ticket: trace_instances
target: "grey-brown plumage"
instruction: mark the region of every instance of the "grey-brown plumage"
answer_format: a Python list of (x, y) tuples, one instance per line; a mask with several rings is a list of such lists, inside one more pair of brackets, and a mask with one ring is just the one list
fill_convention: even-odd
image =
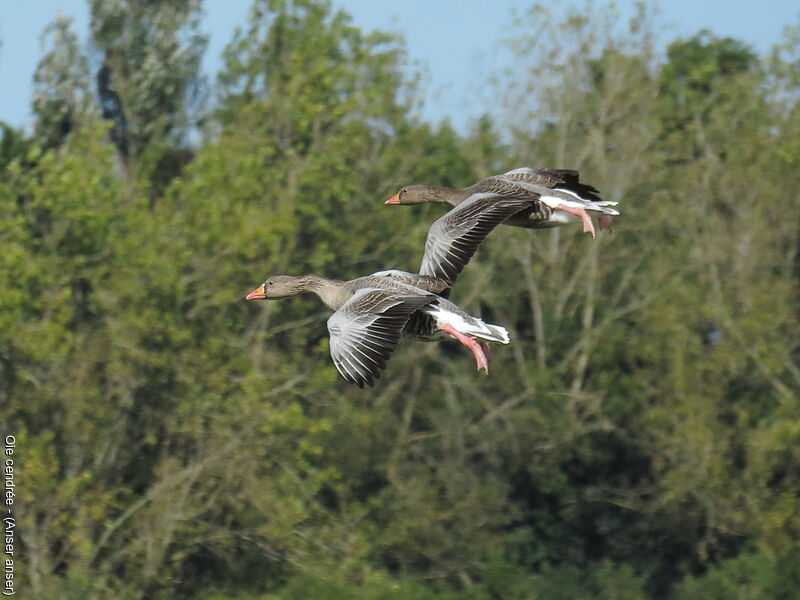
[(386, 277), (420, 288), (448, 298), (450, 290), (450, 285), (444, 280), (435, 276), (425, 275), (398, 270), (386, 270), (373, 273), (372, 276), (382, 277)]
[(361, 387), (366, 383), (372, 386), (397, 345), (410, 318), (419, 309), (435, 300), (435, 294), (414, 291), (382, 289), (366, 287), (355, 289), (351, 298), (330, 317), (327, 324), (330, 336), (330, 353), (336, 368), (346, 380)]
[[(440, 278), (397, 270), (386, 270), (371, 274), (375, 276), (390, 278), (417, 287), (436, 294), (440, 297), (445, 299), (449, 298), (451, 287), (448, 282)], [(438, 327), (435, 320), (432, 316), (420, 311), (412, 314), (403, 331), (404, 335), (420, 340), (431, 341), (437, 338)]]
[(429, 229), (419, 273), (446, 281), (449, 285), (453, 285), (458, 275), (469, 261), (488, 234), (499, 224), (527, 207), (530, 203), (527, 193), (513, 193), (509, 186), (507, 198), (496, 192), (475, 192), (433, 223)]
[(580, 182), (578, 171), (551, 169), (535, 169), (523, 167), (498, 175), (490, 176), (466, 188), (448, 188), (419, 185), (406, 186), (390, 199), (385, 204), (414, 204), (430, 202), (444, 202), (456, 207), (476, 196), (482, 197), (486, 207), (495, 202), (512, 199), (523, 200), (523, 206), (507, 218), (505, 224), (527, 228), (548, 228), (574, 221), (583, 221), (585, 230), (594, 236), (594, 228), (585, 211), (593, 211), (601, 213), (600, 229), (610, 227), (610, 215), (620, 214), (612, 207), (618, 203), (601, 200), (597, 188)]
[[(340, 281), (314, 275), (293, 276), (277, 275), (270, 277), (258, 288), (248, 295), (247, 299), (278, 299), (306, 292), (314, 293), (330, 308), (335, 311), (327, 323), (330, 336), (330, 353), (335, 366), (345, 380), (362, 388), (365, 384), (372, 386), (403, 335), (408, 335), (423, 339), (434, 339), (436, 331), (442, 327), (436, 323), (455, 321), (466, 334), (487, 340), (508, 343), (508, 333), (501, 327), (486, 324), (465, 312), (448, 300), (424, 288), (411, 285), (392, 275), (371, 275), (348, 281)], [(419, 281), (439, 288), (443, 283), (422, 277)], [(425, 312), (411, 323), (412, 316)]]
[[(434, 222), (429, 229), (419, 273), (413, 273), (397, 270), (390, 270), (373, 273), (374, 276), (386, 277), (433, 292), (443, 298), (449, 298), (450, 290), (458, 275), (474, 254), (487, 235), (499, 224), (529, 204), (526, 198), (512, 196), (498, 199), (494, 196), (477, 193), (464, 201)], [(440, 337), (437, 321), (429, 314), (419, 311), (412, 315), (404, 330), (405, 335), (424, 340), (436, 339)], [(463, 318), (471, 318), (454, 304), (450, 308), (454, 313), (461, 310)]]
[[(339, 281), (312, 275), (294, 277), (282, 275), (270, 277), (256, 290), (248, 295), (246, 299), (275, 299), (307, 292), (315, 293), (334, 313), (328, 321), (331, 356), (337, 369), (346, 380), (359, 386), (373, 385), (402, 335), (424, 340), (440, 339), (449, 334), (472, 351), (479, 369), (488, 371), (488, 345), (475, 339), (508, 343), (510, 338), (504, 328), (488, 324), (468, 314), (447, 299), (451, 286), (484, 239), (498, 224), (526, 207), (529, 201), (518, 193), (501, 199), (494, 193), (476, 193), (464, 199), (452, 210), (432, 224), (429, 230), (419, 273), (396, 270), (382, 271), (350, 281)], [(508, 184), (509, 191), (514, 190), (514, 184)]]
[(543, 168), (536, 169), (527, 167), (522, 167), (505, 173), (501, 176), (513, 181), (520, 181), (549, 188), (559, 188), (573, 192), (582, 198), (595, 202), (602, 202), (597, 189), (593, 186), (579, 182), (579, 172), (574, 170), (566, 170)]

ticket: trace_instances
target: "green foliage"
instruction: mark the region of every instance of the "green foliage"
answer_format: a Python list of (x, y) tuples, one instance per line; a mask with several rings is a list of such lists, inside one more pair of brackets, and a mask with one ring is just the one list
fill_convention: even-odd
[(688, 577), (676, 588), (675, 599), (680, 600), (703, 597), (712, 600), (743, 597), (754, 600), (797, 597), (798, 586), (798, 567), (800, 567), (800, 550), (796, 546), (778, 556), (764, 553), (757, 554), (747, 553), (733, 559), (727, 560), (700, 577)]
[(159, 191), (174, 172), (163, 172), (186, 162), (178, 148), (185, 147), (190, 129), (196, 122), (204, 91), (200, 72), (200, 61), (208, 40), (199, 31), (201, 0), (161, 0), (142, 2), (135, 0), (91, 0), (91, 42), (101, 64), (95, 75), (96, 90), (100, 100), (102, 116), (112, 122), (112, 137), (123, 164), (133, 173), (138, 173)]
[[(667, 49), (667, 61), (661, 71), (661, 92), (674, 97), (682, 95), (708, 96), (715, 88), (724, 85), (724, 79), (750, 71), (756, 66), (757, 57), (746, 45), (739, 41), (731, 38), (718, 39), (705, 29), (690, 39), (673, 42)], [(685, 97), (684, 101), (691, 100)]]
[(49, 47), (40, 60), (34, 74), (34, 92), (32, 102), (33, 112), (36, 117), (36, 129), (34, 137), (39, 144), (46, 148), (59, 147), (70, 133), (81, 126), (97, 112), (93, 110), (93, 95), (91, 90), (88, 61), (86, 56), (79, 46), (77, 37), (71, 28), (72, 19), (59, 13), (54, 21), (45, 29), (42, 35), (43, 48), (49, 40)]
[[(191, 150), (185, 145), (203, 41), (196, 28), (199, 2), (94, 2), (92, 38), (119, 95), (103, 126), (85, 103), (89, 72), (66, 21), (57, 21), (37, 74), (37, 128), (32, 138), (4, 126), (0, 157), (0, 424), (18, 437), (19, 595), (31, 598), (375, 599), (790, 598), (797, 588), (800, 524), (800, 316), (798, 210), (800, 117), (795, 36), (764, 60), (738, 42), (703, 34), (672, 44), (665, 62), (653, 54), (654, 19), (645, 7), (625, 24), (610, 9), (592, 9), (559, 22), (539, 7), (526, 14), (512, 43), (518, 69), (493, 84), (510, 109), (503, 118), (478, 120), (469, 134), (415, 122), (410, 113), (420, 93), (403, 75), (404, 48), (393, 35), (363, 32), (327, 2), (255, 0), (247, 23), (229, 44), (215, 92), (218, 100)], [(402, 343), (375, 389), (363, 391), (342, 383), (330, 361), (324, 309), (312, 299), (245, 304), (242, 297), (270, 273), (315, 272), (344, 279), (385, 268), (417, 268), (426, 230), (445, 207), (383, 208), (382, 201), (406, 183), (465, 186), (482, 176), (522, 164), (573, 168), (624, 209), (614, 232), (593, 242), (574, 228), (546, 231), (497, 229), (453, 289), (459, 305), (511, 330), (513, 344), (494, 350), (491, 377), (475, 375), (471, 358), (451, 344)], [(134, 159), (121, 161), (122, 133)]]
[[(740, 104), (735, 95), (756, 92), (757, 85), (749, 75), (753, 75), (758, 65), (756, 55), (744, 44), (731, 38), (718, 39), (705, 30), (687, 40), (674, 41), (667, 49), (667, 61), (659, 73), (659, 100), (662, 104), (663, 132), (667, 148), (673, 149), (671, 159), (683, 162), (689, 157), (698, 157), (702, 153), (708, 120), (722, 107), (731, 108)], [(741, 115), (730, 115), (732, 119)]]
[(2, 137), (0, 137), (0, 170), (5, 169), (13, 160), (23, 158), (26, 153), (28, 143), (26, 139), (23, 131), (16, 129), (1, 121), (0, 122), (0, 130), (2, 130)]

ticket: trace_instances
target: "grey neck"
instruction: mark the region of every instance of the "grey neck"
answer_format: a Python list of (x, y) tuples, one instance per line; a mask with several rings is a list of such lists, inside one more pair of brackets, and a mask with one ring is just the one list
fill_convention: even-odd
[(427, 191), (428, 202), (441, 202), (450, 204), (452, 206), (457, 206), (470, 195), (468, 189), (457, 189), (441, 187), (430, 187)]
[(344, 287), (345, 282), (316, 275), (309, 274), (298, 277), (299, 288), (303, 291), (316, 294), (327, 307), (333, 310), (338, 310), (344, 303), (347, 300), (348, 296)]

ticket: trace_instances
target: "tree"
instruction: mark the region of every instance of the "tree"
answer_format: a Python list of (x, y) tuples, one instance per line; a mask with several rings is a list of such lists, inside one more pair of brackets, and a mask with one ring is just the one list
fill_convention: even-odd
[(702, 150), (702, 141), (697, 139), (702, 133), (702, 126), (717, 107), (724, 105), (731, 99), (729, 95), (737, 89), (736, 81), (757, 68), (757, 57), (744, 43), (731, 38), (717, 38), (708, 31), (704, 30), (687, 40), (678, 40), (669, 45), (667, 52), (667, 61), (660, 70), (659, 83), (659, 100), (662, 105), (662, 115), (666, 120), (663, 127), (664, 135), (668, 136), (669, 145), (674, 147), (672, 160), (684, 162), (688, 156), (696, 158)]
[(6, 123), (0, 121), (0, 130), (2, 130), (2, 137), (0, 137), (0, 169), (5, 169), (12, 160), (19, 158), (24, 157), (27, 149), (28, 143), (23, 131), (14, 128)]
[(196, 125), (203, 96), (203, 84), (200, 72), (200, 62), (207, 40), (199, 31), (201, 8), (199, 0), (160, 1), (116, 0), (112, 2), (91, 0), (91, 36), (92, 46), (100, 64), (96, 72), (95, 81), (102, 117), (112, 122), (111, 135), (123, 164), (131, 173), (141, 169), (145, 178), (161, 167), (180, 167), (186, 160), (174, 161), (174, 149), (187, 147), (190, 130)]
[[(145, 135), (131, 129), (132, 84), (140, 75), (118, 67), (139, 65), (137, 34), (157, 41), (159, 27), (183, 33), (164, 3), (120, 2), (96, 9), (109, 31), (121, 31), (103, 89), (119, 133), (141, 141), (133, 185), (119, 174), (119, 146), (109, 140), (106, 124), (71, 110), (76, 83), (55, 86), (58, 51), (43, 63), (42, 104), (48, 127), (41, 130), (51, 147), (6, 128), (0, 149), (0, 427), (14, 431), (18, 441), (20, 588), (36, 598), (304, 598), (309, 596), (374, 599), (680, 598), (700, 595), (782, 597), (797, 589), (800, 479), (798, 206), (790, 201), (800, 190), (797, 38), (790, 35), (774, 56), (708, 76), (707, 90), (672, 86), (694, 103), (687, 129), (683, 102), (667, 103), (663, 83), (715, 61), (719, 48), (706, 42), (663, 63), (656, 59), (647, 10), (625, 24), (608, 8), (554, 19), (538, 8), (523, 16), (514, 29), (515, 72), (490, 93), (509, 102), (504, 119), (481, 119), (465, 137), (446, 125), (417, 124), (412, 115), (416, 89), (403, 73), (403, 48), (391, 35), (362, 32), (327, 2), (256, 0), (247, 24), (230, 43), (218, 85), (218, 104), (198, 133), (191, 163), (169, 164), (169, 152), (185, 151), (183, 107), (165, 99), (163, 122)], [(325, 311), (310, 299), (254, 306), (241, 298), (270, 272), (317, 272), (344, 279), (385, 268), (417, 268), (426, 231), (445, 206), (384, 210), (382, 200), (408, 182), (464, 186), (487, 174), (522, 165), (574, 168), (624, 211), (613, 233), (592, 241), (576, 228), (534, 232), (498, 227), (452, 291), (460, 306), (511, 329), (512, 344), (494, 351), (491, 377), (476, 376), (470, 356), (448, 344), (401, 343), (375, 389), (360, 390), (341, 382), (329, 358)], [(137, 111), (151, 105), (148, 94), (166, 81), (154, 76)]]
[(46, 27), (41, 37), (43, 47), (46, 51), (37, 66), (34, 76), (33, 111), (36, 118), (34, 138), (43, 148), (55, 148), (60, 146), (70, 133), (88, 121), (96, 112), (91, 92), (88, 62), (86, 55), (80, 48), (77, 37), (71, 28), (72, 19), (59, 13), (53, 23)]

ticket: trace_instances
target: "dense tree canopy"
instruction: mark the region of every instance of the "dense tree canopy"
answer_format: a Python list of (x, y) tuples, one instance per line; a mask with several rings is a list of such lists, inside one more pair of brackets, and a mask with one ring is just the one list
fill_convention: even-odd
[[(656, 21), (645, 7), (627, 23), (609, 9), (593, 9), (560, 21), (536, 6), (510, 26), (515, 71), (493, 83), (498, 107), (465, 134), (413, 117), (421, 93), (406, 73), (403, 43), (391, 34), (362, 31), (323, 0), (254, 0), (248, 19), (230, 41), (206, 107), (199, 63), (206, 41), (199, 29), (200, 2), (93, 1), (89, 51), (81, 47), (66, 18), (48, 27), (32, 99), (36, 123), (30, 135), (0, 123), (0, 426), (17, 437), (18, 597), (44, 599), (236, 598), (495, 599), (791, 598), (800, 586), (800, 109), (800, 34), (793, 29), (769, 57), (707, 31), (671, 42), (662, 58), (653, 40)], [(489, 378), (475, 373), (470, 357), (453, 344), (402, 343), (375, 389), (360, 390), (341, 381), (329, 359), (325, 308), (309, 297), (252, 306), (242, 297), (268, 274), (313, 272), (344, 279), (386, 268), (416, 269), (428, 227), (442, 206), (384, 207), (381, 201), (406, 183), (464, 186), (486, 175), (519, 165), (573, 168), (623, 209), (612, 233), (592, 241), (577, 228), (531, 231), (501, 226), (488, 239), (452, 292), (460, 306), (510, 330), (513, 344), (495, 350)]]

